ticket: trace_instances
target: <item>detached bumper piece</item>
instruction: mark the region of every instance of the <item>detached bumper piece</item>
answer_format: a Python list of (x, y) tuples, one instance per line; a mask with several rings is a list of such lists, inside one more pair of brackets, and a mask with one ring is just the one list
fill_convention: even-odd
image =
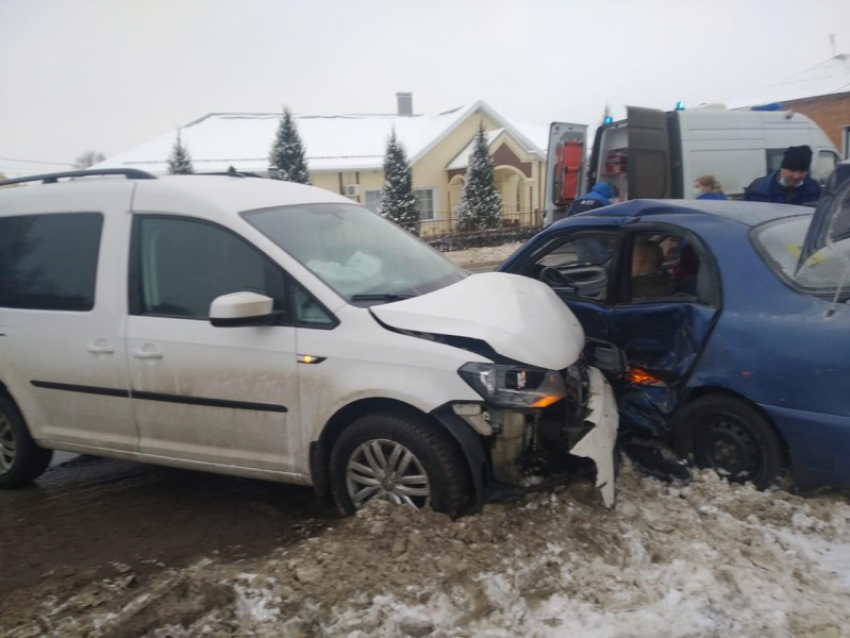
[(597, 470), (596, 488), (600, 488), (605, 506), (610, 507), (614, 504), (615, 474), (614, 454), (619, 422), (616, 401), (611, 387), (597, 368), (589, 368), (589, 379), (588, 422), (595, 424), (569, 452), (574, 455), (591, 459), (595, 463)]

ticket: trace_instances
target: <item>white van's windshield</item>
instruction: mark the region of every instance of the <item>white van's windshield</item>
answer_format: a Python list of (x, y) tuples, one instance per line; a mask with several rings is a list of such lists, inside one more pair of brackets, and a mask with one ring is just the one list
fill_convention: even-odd
[(330, 203), (283, 206), (244, 212), (242, 216), (252, 225), (306, 267), (349, 302), (364, 305), (394, 301), (431, 292), (464, 279), (468, 274), (418, 239), (367, 209), (356, 205)]

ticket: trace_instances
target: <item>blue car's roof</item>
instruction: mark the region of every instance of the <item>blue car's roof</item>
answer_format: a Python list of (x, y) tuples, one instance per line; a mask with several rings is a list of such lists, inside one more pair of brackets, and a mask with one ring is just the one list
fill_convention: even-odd
[(714, 200), (633, 200), (596, 209), (558, 222), (553, 227), (578, 217), (645, 217), (675, 214), (701, 214), (724, 218), (749, 226), (755, 226), (765, 222), (784, 217), (812, 214), (814, 209), (810, 207), (767, 203)]

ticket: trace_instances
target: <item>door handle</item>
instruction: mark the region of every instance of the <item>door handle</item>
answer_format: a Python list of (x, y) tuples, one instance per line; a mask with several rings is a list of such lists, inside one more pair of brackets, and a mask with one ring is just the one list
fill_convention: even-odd
[(132, 350), (132, 354), (139, 359), (162, 359), (164, 355), (160, 352), (154, 351), (136, 350)]
[(115, 349), (109, 346), (93, 345), (88, 345), (86, 349), (88, 353), (101, 354), (113, 354)]

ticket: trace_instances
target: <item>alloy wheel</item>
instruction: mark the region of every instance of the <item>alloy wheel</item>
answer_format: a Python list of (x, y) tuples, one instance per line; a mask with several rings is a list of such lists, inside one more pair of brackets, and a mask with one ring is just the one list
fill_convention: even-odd
[(6, 416), (0, 413), (0, 473), (4, 473), (10, 470), (15, 460), (17, 450), (17, 446), (12, 425), (12, 424)]
[(372, 439), (358, 446), (349, 459), (346, 472), (346, 478), (348, 493), (354, 505), (358, 509), (371, 499), (378, 498), (396, 504), (404, 504), (417, 508), (425, 507), (431, 505), (431, 490), (427, 473), (418, 458), (409, 450), (395, 441), (384, 439)]

